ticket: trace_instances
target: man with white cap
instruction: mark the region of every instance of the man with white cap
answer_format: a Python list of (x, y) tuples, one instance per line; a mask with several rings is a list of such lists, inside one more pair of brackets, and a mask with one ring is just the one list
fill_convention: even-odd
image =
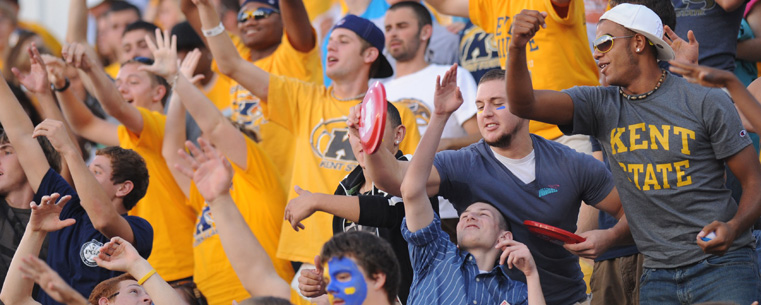
[[(564, 132), (588, 134), (597, 138), (611, 161), (614, 176), (634, 239), (645, 258), (640, 294), (641, 304), (692, 304), (709, 301), (729, 301), (747, 305), (758, 299), (759, 270), (752, 248), (753, 243), (749, 228), (761, 213), (761, 168), (731, 100), (724, 92), (695, 85), (660, 68), (657, 61), (674, 59), (674, 51), (662, 40), (663, 26), (655, 13), (641, 5), (621, 4), (605, 13), (598, 24), (594, 56), (610, 87), (576, 87), (559, 92), (534, 89), (526, 65), (526, 44), (544, 24), (545, 12), (525, 11), (515, 17), (508, 58), (507, 87), (510, 110), (518, 116), (558, 124)], [(738, 205), (724, 185), (724, 162), (741, 180), (744, 192)]]

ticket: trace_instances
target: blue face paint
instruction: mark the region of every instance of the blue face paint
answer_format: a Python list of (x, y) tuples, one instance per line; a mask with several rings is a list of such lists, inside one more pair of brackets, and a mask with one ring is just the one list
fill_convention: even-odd
[(495, 109), (497, 110), (501, 110), (506, 109), (506, 106), (502, 105), (504, 106), (501, 106)]
[(363, 303), (367, 295), (367, 285), (361, 272), (356, 264), (350, 258), (346, 257), (341, 258), (335, 257), (328, 262), (327, 271), (330, 277), (330, 281), (326, 288), (331, 297), (331, 301), (336, 298), (343, 300), (346, 305), (359, 305)]

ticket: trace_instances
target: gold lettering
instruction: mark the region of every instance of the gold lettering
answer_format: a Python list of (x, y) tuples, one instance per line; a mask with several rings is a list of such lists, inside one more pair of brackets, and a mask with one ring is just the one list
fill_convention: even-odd
[(630, 134), (629, 136), (630, 142), (630, 148), (629, 146), (630, 151), (632, 151), (640, 149), (647, 149), (648, 143), (647, 145), (647, 140), (640, 144), (637, 144), (636, 141), (641, 138), (641, 134), (637, 134), (637, 130), (645, 131), (645, 124), (643, 123), (637, 123), (639, 124), (628, 125)]
[(625, 128), (615, 128), (611, 130), (611, 151), (613, 155), (617, 154), (618, 153), (626, 152), (628, 150), (627, 148), (623, 143), (621, 139), (621, 135), (625, 132)]
[(670, 188), (670, 186), (668, 183), (668, 172), (672, 172), (672, 165), (670, 164), (656, 164), (656, 171), (662, 173), (663, 181), (663, 188)]
[(629, 164), (628, 167), (628, 172), (631, 173), (634, 178), (634, 182), (637, 188), (641, 190), (642, 189), (639, 184), (639, 174), (643, 172), (644, 167), (643, 164)]
[(677, 179), (677, 187), (687, 186), (692, 184), (691, 177), (692, 176), (686, 175), (686, 172), (682, 169), (682, 167), (686, 168), (684, 169), (689, 168), (689, 160), (686, 160), (678, 162), (673, 162), (676, 173)]
[(685, 128), (674, 126), (674, 133), (677, 135), (681, 135), (682, 143), (682, 147), (681, 152), (686, 155), (690, 155), (689, 145), (688, 138), (691, 139), (695, 140), (695, 132)]
[(660, 144), (663, 149), (669, 151), (669, 143), (668, 132), (671, 126), (667, 125), (662, 125), (663, 133), (660, 133), (656, 125), (649, 125), (650, 135), (650, 142), (651, 144), (650, 149), (657, 150), (656, 137)]
[(657, 190), (661, 189), (661, 187), (658, 182), (652, 164), (647, 164), (645, 172), (645, 178), (642, 190), (646, 191), (650, 190), (652, 184), (652, 186), (653, 190)]

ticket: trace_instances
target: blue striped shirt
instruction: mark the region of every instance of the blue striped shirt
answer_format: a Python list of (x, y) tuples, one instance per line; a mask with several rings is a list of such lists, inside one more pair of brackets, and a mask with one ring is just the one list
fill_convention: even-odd
[(441, 222), (437, 214), (429, 226), (412, 233), (407, 227), (405, 218), (402, 227), (402, 235), (409, 244), (409, 249), (412, 266), (414, 271), (413, 282), (408, 300), (408, 305), (423, 304), (427, 305), (432, 304), (445, 305), (443, 304), (462, 305), (467, 304), (512, 305), (527, 304), (527, 287), (525, 283), (513, 280), (506, 275), (500, 265), (495, 266), (491, 271), (483, 274), (479, 271), (475, 258), (466, 251), (460, 251), (455, 244), (450, 241), (448, 235), (441, 230)]

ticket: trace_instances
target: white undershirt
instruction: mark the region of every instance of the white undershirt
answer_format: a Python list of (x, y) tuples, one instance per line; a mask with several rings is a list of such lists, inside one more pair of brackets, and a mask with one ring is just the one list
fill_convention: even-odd
[(492, 148), (493, 153), (497, 160), (505, 166), (508, 170), (525, 184), (528, 184), (535, 180), (536, 169), (535, 168), (535, 154), (533, 149), (527, 156), (520, 159), (514, 159), (508, 158), (499, 154)]

